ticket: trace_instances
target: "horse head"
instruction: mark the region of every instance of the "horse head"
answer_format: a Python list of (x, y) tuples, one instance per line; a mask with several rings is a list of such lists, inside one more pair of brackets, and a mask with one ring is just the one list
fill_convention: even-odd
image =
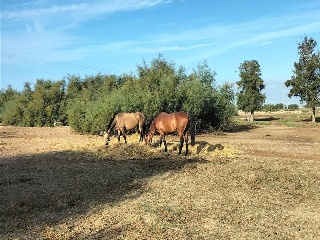
[(146, 145), (150, 146), (152, 143), (152, 135), (153, 134), (150, 133), (146, 134), (144, 138)]
[(109, 131), (104, 134), (105, 140), (105, 145), (109, 145), (108, 144), (110, 140), (110, 135)]

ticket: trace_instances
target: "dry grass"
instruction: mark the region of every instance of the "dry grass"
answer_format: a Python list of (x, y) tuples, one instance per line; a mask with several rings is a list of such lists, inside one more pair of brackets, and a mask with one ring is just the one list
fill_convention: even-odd
[[(176, 137), (169, 141), (169, 153), (164, 153), (162, 148), (149, 148), (139, 143), (133, 143), (138, 137), (134, 135), (129, 137), (128, 144), (118, 143), (113, 139), (107, 148), (102, 146), (102, 138), (88, 138), (86, 143), (83, 136), (68, 149), (65, 142), (63, 148), (47, 152), (42, 149), (40, 153), (0, 156), (0, 239), (7, 239), (316, 239), (320, 234), (320, 161), (312, 159), (264, 156), (257, 156), (238, 146), (222, 143), (228, 140), (222, 136), (215, 138), (215, 144), (211, 144), (202, 138), (194, 146), (190, 146), (190, 154), (186, 156), (178, 156)], [(9, 147), (9, 141), (2, 140), (3, 147)]]

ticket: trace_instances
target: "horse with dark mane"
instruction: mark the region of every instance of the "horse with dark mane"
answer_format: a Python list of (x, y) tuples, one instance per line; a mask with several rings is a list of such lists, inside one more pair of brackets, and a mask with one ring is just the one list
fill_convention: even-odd
[(145, 137), (145, 141), (147, 145), (151, 145), (152, 141), (152, 138), (155, 132), (159, 132), (160, 136), (160, 148), (163, 140), (165, 148), (165, 152), (167, 152), (167, 146), (166, 139), (165, 137), (166, 133), (170, 133), (177, 132), (179, 136), (180, 141), (179, 152), (180, 155), (185, 141), (186, 147), (186, 156), (188, 153), (188, 141), (189, 119), (189, 115), (185, 112), (178, 112), (169, 114), (164, 112), (162, 112), (158, 114), (158, 115), (154, 120), (151, 125), (147, 134)]
[(120, 141), (120, 137), (121, 133), (122, 133), (125, 143), (127, 143), (126, 135), (126, 131), (134, 129), (138, 126), (138, 132), (140, 133), (140, 137), (139, 141), (142, 141), (145, 133), (145, 117), (141, 112), (129, 113), (121, 112), (117, 114), (110, 120), (106, 132), (106, 140), (105, 144), (107, 145), (110, 140), (110, 134), (111, 130), (115, 128), (117, 130), (118, 134), (118, 142)]

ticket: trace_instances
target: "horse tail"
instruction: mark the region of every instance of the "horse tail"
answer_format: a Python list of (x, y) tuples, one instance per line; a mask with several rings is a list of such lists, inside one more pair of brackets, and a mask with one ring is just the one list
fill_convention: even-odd
[(188, 126), (190, 134), (191, 140), (191, 145), (194, 145), (195, 143), (196, 128), (195, 123), (195, 116), (193, 115), (189, 115), (189, 119), (188, 124), (190, 126)]
[(146, 132), (146, 121), (143, 121), (142, 126), (142, 136), (145, 136)]
[(140, 112), (136, 112), (135, 114), (136, 114), (135, 116), (136, 120), (138, 123), (138, 132), (141, 134), (139, 135), (144, 135), (145, 118), (144, 114)]

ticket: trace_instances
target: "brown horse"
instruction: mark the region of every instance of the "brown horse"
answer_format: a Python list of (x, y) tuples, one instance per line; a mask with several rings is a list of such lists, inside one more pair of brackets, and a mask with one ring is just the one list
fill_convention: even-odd
[(145, 141), (147, 145), (151, 145), (152, 141), (153, 134), (157, 131), (160, 135), (160, 148), (163, 140), (165, 148), (165, 152), (167, 152), (167, 146), (165, 136), (166, 133), (172, 133), (177, 131), (178, 134), (180, 139), (179, 154), (181, 154), (182, 149), (184, 141), (186, 142), (186, 156), (188, 153), (188, 137), (189, 119), (189, 115), (185, 112), (178, 112), (169, 114), (164, 112), (162, 112), (158, 114), (158, 115), (154, 120), (151, 125), (148, 133), (145, 137)]
[(129, 113), (121, 112), (117, 114), (110, 120), (106, 132), (106, 140), (105, 144), (107, 145), (110, 140), (110, 133), (113, 128), (115, 128), (118, 132), (118, 142), (120, 141), (120, 137), (121, 133), (122, 133), (125, 143), (127, 143), (126, 136), (126, 132), (135, 128), (138, 126), (139, 127), (138, 132), (140, 133), (140, 137), (139, 141), (142, 141), (145, 133), (145, 117), (141, 112)]

